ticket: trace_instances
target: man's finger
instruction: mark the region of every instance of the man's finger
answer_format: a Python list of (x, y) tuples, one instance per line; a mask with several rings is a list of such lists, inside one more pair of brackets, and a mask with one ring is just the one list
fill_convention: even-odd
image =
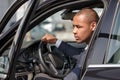
[(47, 42), (47, 40), (44, 36), (41, 40), (45, 42), (46, 40)]

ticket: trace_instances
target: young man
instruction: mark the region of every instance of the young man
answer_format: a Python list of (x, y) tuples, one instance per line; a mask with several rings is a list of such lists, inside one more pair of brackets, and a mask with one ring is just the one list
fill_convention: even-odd
[[(99, 17), (95, 11), (92, 9), (87, 8), (80, 10), (78, 13), (77, 12), (73, 18), (73, 33), (77, 43), (79, 43), (86, 42), (84, 43), (89, 44), (90, 39), (93, 33), (96, 28), (96, 27)], [(76, 59), (77, 61), (77, 63), (75, 67), (64, 79), (65, 80), (80, 80), (80, 76), (81, 70), (84, 60), (86, 53), (85, 55), (85, 50), (79, 50), (74, 47), (71, 46), (64, 42), (59, 40), (54, 36), (50, 34), (46, 34), (42, 39), (43, 42), (52, 43), (50, 44), (55, 44), (58, 49), (59, 49), (69, 56), (71, 56), (71, 57)]]

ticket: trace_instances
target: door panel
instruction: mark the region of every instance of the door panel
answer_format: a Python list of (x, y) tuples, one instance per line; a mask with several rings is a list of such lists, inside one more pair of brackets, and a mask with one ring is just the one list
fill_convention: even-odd
[(89, 65), (87, 70), (86, 71), (85, 75), (83, 76), (82, 80), (119, 80), (120, 78), (120, 65), (114, 65), (108, 64), (106, 65)]

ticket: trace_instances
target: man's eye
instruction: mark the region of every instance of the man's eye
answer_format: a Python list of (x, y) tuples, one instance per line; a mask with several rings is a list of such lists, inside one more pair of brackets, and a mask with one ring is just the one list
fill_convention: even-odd
[(76, 26), (76, 28), (81, 28), (83, 26)]
[(73, 25), (73, 29), (74, 28), (77, 26)]

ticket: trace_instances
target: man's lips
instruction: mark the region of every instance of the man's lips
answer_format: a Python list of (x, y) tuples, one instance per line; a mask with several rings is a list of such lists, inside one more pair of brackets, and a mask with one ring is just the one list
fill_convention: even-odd
[(74, 36), (77, 41), (79, 38), (78, 36)]

